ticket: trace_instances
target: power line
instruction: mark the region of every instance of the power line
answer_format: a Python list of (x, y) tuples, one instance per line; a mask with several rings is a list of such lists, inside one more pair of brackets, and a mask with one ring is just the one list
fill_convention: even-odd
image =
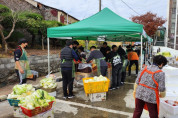
[[(88, 11), (89, 7), (89, 2), (88, 1), (90, 0), (87, 0), (87, 4), (86, 13)], [(84, 12), (85, 13), (82, 19), (82, 20), (85, 19), (85, 18), (87, 14)]]
[(121, 0), (125, 5), (137, 14), (140, 15), (139, 13), (130, 6), (125, 2), (122, 0)]
[(117, 12), (118, 11), (116, 5), (116, 3), (115, 5), (113, 0), (111, 0), (111, 3), (114, 8), (116, 11)]

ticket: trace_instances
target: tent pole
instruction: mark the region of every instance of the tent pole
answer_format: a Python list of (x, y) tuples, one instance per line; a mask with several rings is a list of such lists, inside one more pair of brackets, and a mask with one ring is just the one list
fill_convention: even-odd
[(86, 48), (88, 51), (88, 36), (85, 42), (86, 44)]
[(47, 38), (48, 51), (48, 74), (50, 74), (50, 47), (49, 38)]
[(142, 55), (143, 51), (143, 37), (141, 33), (141, 59), (140, 70), (142, 69), (143, 61), (142, 57), (143, 58), (142, 56), (143, 54)]

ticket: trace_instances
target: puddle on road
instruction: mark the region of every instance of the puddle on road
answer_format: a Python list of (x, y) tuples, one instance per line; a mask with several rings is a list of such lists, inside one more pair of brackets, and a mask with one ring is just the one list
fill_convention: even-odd
[[(126, 107), (131, 108), (135, 108), (135, 100), (133, 96), (133, 89), (132, 89), (128, 91), (125, 98), (124, 97), (124, 101), (126, 102)], [(149, 114), (148, 111), (144, 110), (142, 114), (142, 117), (145, 118), (149, 118)]]
[(135, 101), (134, 103), (135, 99), (133, 97), (133, 89), (132, 89), (128, 91), (125, 98), (124, 99), (125, 103), (126, 101), (126, 107), (131, 108), (135, 108)]
[(75, 116), (78, 112), (78, 108), (68, 105), (70, 104), (61, 103), (57, 103), (57, 101), (54, 108), (54, 112), (57, 113), (67, 112), (68, 113), (73, 113)]

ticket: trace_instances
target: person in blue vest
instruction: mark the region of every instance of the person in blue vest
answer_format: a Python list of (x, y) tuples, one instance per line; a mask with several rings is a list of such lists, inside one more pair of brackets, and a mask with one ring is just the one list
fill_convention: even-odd
[[(63, 93), (64, 97), (62, 98), (66, 99), (68, 98), (72, 98), (74, 97), (73, 90), (73, 85), (75, 70), (75, 65), (73, 60), (74, 58), (77, 62), (78, 61), (78, 57), (74, 50), (73, 49), (73, 42), (72, 40), (68, 40), (66, 41), (66, 45), (61, 51), (60, 57), (61, 59), (61, 70), (63, 82)], [(68, 87), (68, 91), (67, 93), (67, 89)]]
[(122, 62), (121, 57), (118, 53), (117, 50), (118, 50), (116, 45), (113, 45), (112, 47), (112, 51), (108, 54), (108, 58), (112, 65), (112, 83), (110, 88), (108, 89), (113, 90), (114, 90), (119, 88), (121, 84), (121, 79), (122, 73), (121, 75), (122, 71)]
[(96, 65), (97, 65), (98, 77), (99, 75), (106, 76), (107, 72), (107, 68), (108, 68), (107, 64), (105, 60), (105, 58), (101, 51), (95, 49), (97, 48), (95, 46), (91, 46), (90, 49), (91, 52), (89, 56), (86, 61), (88, 64), (91, 60), (95, 59)]
[(27, 56), (27, 52), (25, 50), (25, 46), (26, 48), (28, 44), (28, 40), (24, 39), (20, 39), (19, 44), (19, 45), (15, 51), (14, 52), (15, 67), (15, 71), (17, 74), (18, 79), (19, 77), (19, 84), (23, 84), (26, 83), (26, 80), (29, 68), (29, 64)]

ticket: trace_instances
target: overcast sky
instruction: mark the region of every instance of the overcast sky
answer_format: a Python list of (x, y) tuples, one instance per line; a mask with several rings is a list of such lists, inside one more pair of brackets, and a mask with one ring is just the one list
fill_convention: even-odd
[[(132, 11), (128, 6), (126, 6), (122, 1), (122, 0), (102, 0), (102, 9), (106, 7), (110, 8), (112, 10), (119, 15), (127, 19), (131, 19), (129, 18), (134, 15), (143, 14), (149, 11), (150, 11), (157, 14), (162, 17), (167, 18), (167, 4), (168, 4), (167, 0), (123, 0), (126, 3), (133, 9)], [(98, 12), (99, 8), (99, 0), (34, 0), (40, 2), (49, 6), (63, 10), (73, 16), (80, 20), (84, 19)], [(134, 10), (138, 13), (136, 13), (133, 11)]]

